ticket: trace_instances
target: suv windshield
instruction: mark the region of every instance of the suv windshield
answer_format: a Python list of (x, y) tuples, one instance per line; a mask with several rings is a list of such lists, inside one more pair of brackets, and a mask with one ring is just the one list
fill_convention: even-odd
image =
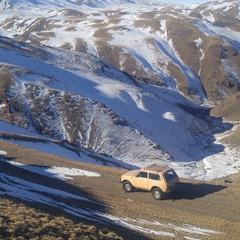
[(174, 170), (169, 170), (168, 172), (164, 173), (165, 178), (167, 182), (169, 182), (177, 177), (177, 175)]

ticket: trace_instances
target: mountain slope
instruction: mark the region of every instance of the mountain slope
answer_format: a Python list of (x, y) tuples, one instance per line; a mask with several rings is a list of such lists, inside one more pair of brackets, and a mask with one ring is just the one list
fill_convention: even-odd
[[(143, 165), (148, 161), (160, 161), (184, 164), (202, 160), (211, 161), (211, 156), (223, 152), (226, 146), (216, 141), (217, 134), (222, 134), (233, 127), (235, 123), (224, 123), (219, 114), (210, 117), (210, 110), (230, 97), (238, 94), (240, 88), (239, 17), (238, 1), (225, 1), (188, 6), (141, 1), (39, 1), (6, 1), (0, 1), (1, 17), (0, 23), (1, 101), (1, 119), (29, 130), (52, 138), (66, 141), (111, 156), (122, 161)], [(208, 165), (203, 161), (196, 166), (204, 172)], [(238, 146), (238, 141), (233, 138), (232, 143), (234, 147)]]
[[(11, 55), (8, 51), (9, 58), (9, 62), (19, 62), (24, 66), (35, 73), (9, 66), (4, 67), (5, 71), (12, 71), (12, 77), (16, 82), (13, 86), (4, 90), (6, 97), (5, 102), (9, 104), (9, 111), (5, 118), (8, 119), (15, 115), (20, 126), (30, 129), (33, 128), (36, 132), (56, 138), (65, 140), (82, 145), (119, 158), (119, 154), (116, 156), (112, 153), (117, 151), (112, 143), (116, 142), (116, 146), (121, 149), (122, 154), (126, 155), (127, 149), (131, 153), (127, 159), (136, 159), (141, 160), (142, 150), (135, 158), (134, 151), (135, 148), (139, 150), (139, 146), (145, 142), (144, 135), (161, 146), (169, 144), (176, 143), (176, 155), (182, 151), (178, 149), (178, 138), (182, 138), (185, 129), (194, 130), (182, 139), (182, 147), (188, 147), (200, 135), (209, 131), (207, 124), (203, 120), (196, 118), (177, 107), (173, 104), (168, 103), (134, 85), (128, 77), (118, 72), (114, 69), (102, 66), (100, 77), (98, 72), (99, 81), (94, 79), (94, 62), (90, 62), (91, 70), (91, 75), (84, 78), (79, 78), (77, 74), (72, 73), (71, 70), (67, 71), (31, 58), (20, 55), (16, 51), (11, 51)], [(142, 158), (157, 159), (163, 155), (158, 151), (152, 157), (143, 155)], [(134, 130), (127, 132), (131, 125), (140, 131), (143, 136), (135, 137), (138, 133)], [(74, 94), (74, 92), (85, 96), (96, 101), (92, 102), (78, 95)], [(157, 145), (149, 142), (148, 144), (150, 148), (156, 149)], [(118, 116), (106, 108), (105, 105), (119, 114)], [(178, 136), (169, 134), (171, 131), (179, 132)], [(132, 141), (135, 141), (136, 147), (130, 147)], [(70, 58), (67, 52), (63, 52), (65, 57)], [(54, 61), (54, 55), (51, 55), (51, 61)], [(68, 79), (71, 79), (71, 85), (68, 85)], [(162, 141), (161, 135), (167, 136)], [(112, 149), (110, 152), (105, 149), (107, 147)], [(115, 129), (112, 125), (111, 122), (115, 122)], [(40, 71), (40, 75), (36, 75), (36, 71)], [(150, 121), (152, 126), (147, 126)], [(100, 144), (105, 141), (105, 146)], [(82, 71), (88, 72), (87, 68)], [(100, 102), (104, 104), (97, 104), (96, 102)], [(23, 113), (22, 120), (19, 119)], [(51, 77), (46, 73), (50, 72)], [(112, 80), (115, 74), (116, 79)], [(17, 120), (12, 119), (13, 123)], [(102, 146), (104, 150), (100, 151)], [(186, 150), (188, 154), (192, 153)], [(184, 159), (187, 160), (186, 154)], [(111, 78), (107, 77), (111, 74)], [(121, 120), (121, 117), (126, 120)]]

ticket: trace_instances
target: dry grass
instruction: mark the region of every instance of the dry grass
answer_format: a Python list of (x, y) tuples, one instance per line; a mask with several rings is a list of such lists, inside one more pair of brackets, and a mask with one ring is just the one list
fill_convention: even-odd
[(114, 232), (109, 230), (108, 227), (95, 225), (90, 224), (83, 221), (81, 222), (77, 221), (77, 222), (70, 219), (65, 216), (58, 215), (54, 215), (35, 208), (29, 206), (23, 203), (18, 202), (12, 199), (1, 197), (0, 200), (0, 239), (9, 239), (13, 240), (16, 239), (20, 240), (25, 239), (59, 239), (57, 240), (66, 239), (72, 240), (77, 239), (89, 240), (92, 239), (124, 239)]

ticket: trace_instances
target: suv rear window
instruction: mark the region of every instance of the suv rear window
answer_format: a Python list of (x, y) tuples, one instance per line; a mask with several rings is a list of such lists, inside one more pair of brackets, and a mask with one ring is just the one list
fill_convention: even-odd
[(167, 182), (168, 182), (176, 178), (177, 176), (177, 175), (174, 170), (169, 170), (168, 172), (164, 173), (165, 178)]

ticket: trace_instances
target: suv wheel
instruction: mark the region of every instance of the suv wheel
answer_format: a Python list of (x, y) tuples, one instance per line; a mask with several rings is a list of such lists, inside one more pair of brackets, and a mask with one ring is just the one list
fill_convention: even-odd
[(135, 189), (134, 188), (130, 182), (128, 181), (124, 181), (123, 184), (123, 189), (127, 192), (131, 192)]
[(157, 200), (161, 200), (164, 199), (164, 194), (161, 189), (157, 188), (153, 188), (152, 193), (153, 197)]

